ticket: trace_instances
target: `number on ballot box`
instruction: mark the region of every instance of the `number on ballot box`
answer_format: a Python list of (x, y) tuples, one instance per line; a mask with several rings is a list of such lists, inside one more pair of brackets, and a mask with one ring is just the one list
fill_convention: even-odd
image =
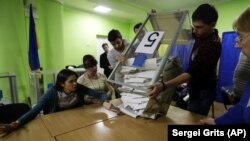
[(164, 34), (164, 32), (160, 31), (155, 31), (151, 32), (147, 32), (140, 43), (135, 52), (138, 53), (142, 53), (153, 54), (154, 52), (157, 48)]

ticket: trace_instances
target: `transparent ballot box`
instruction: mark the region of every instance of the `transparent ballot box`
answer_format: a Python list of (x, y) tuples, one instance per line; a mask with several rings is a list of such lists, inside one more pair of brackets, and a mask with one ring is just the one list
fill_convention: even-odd
[(0, 99), (4, 104), (13, 103), (18, 103), (18, 93), (17, 88), (16, 75), (11, 73), (3, 73), (5, 74), (0, 74), (0, 87), (1, 95)]
[(54, 86), (56, 79), (56, 77), (57, 73), (52, 71), (42, 71), (38, 72), (35, 71), (31, 72), (29, 74), (30, 94), (30, 102), (32, 106), (34, 106), (42, 95), (50, 88)]
[[(134, 112), (139, 116), (155, 119), (158, 114), (166, 114), (175, 92), (175, 88), (169, 88), (159, 94), (156, 99), (149, 99), (147, 96), (148, 86), (158, 81), (166, 81), (171, 79), (178, 75), (182, 72), (180, 61), (178, 57), (171, 56), (171, 52), (176, 48), (182, 46), (192, 46), (193, 45), (191, 25), (190, 23), (188, 11), (166, 12), (159, 13), (152, 11), (147, 17), (132, 41), (122, 54), (125, 56), (125, 61), (121, 62), (117, 62), (115, 67), (108, 80), (110, 82), (114, 84), (122, 96), (124, 107), (130, 110), (144, 104), (145, 106)], [(138, 94), (143, 99), (144, 103), (135, 103), (140, 101), (136, 100), (132, 102), (127, 100), (131, 100), (131, 94), (138, 99)], [(137, 38), (143, 35), (141, 41)], [(135, 105), (130, 105), (127, 103), (132, 103)]]

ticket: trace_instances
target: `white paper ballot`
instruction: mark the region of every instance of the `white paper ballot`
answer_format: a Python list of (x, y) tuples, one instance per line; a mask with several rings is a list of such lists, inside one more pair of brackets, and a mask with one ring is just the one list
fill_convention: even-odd
[(130, 83), (144, 83), (149, 79), (143, 78), (130, 78), (125, 82)]
[(145, 71), (136, 73), (134, 74), (138, 77), (145, 78), (151, 78), (149, 79), (153, 78), (153, 76), (155, 72), (155, 70), (148, 70), (150, 71)]
[(164, 32), (162, 31), (153, 31), (151, 32), (147, 32), (145, 36), (144, 36), (142, 41), (140, 43), (135, 52), (138, 53), (142, 53), (153, 54), (155, 51), (157, 47), (163, 36)]

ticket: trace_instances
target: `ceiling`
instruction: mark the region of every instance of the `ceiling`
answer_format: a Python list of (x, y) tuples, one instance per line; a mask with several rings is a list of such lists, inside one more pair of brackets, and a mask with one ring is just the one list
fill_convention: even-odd
[(139, 19), (144, 19), (151, 10), (151, 9), (155, 9), (157, 12), (166, 11), (182, 10), (195, 7), (200, 4), (205, 2), (214, 4), (216, 3), (220, 3), (229, 1), (231, 0), (55, 0), (63, 3), (64, 7), (66, 7), (76, 9), (82, 11), (93, 13), (101, 15), (104, 15), (93, 11), (93, 7), (100, 5), (106, 6), (111, 8), (113, 10), (110, 12), (105, 14), (106, 17), (107, 16), (119, 19), (120, 20), (131, 21), (135, 21)]

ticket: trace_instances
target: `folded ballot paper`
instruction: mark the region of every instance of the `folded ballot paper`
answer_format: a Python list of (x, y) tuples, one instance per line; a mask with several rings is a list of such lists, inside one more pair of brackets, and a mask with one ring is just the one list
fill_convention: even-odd
[(148, 103), (149, 99), (148, 97), (135, 94), (127, 93), (121, 93), (121, 97), (120, 99), (116, 99), (112, 100), (108, 103), (105, 103), (104, 106), (106, 108), (113, 111), (118, 111), (128, 115), (135, 118), (141, 115), (142, 115), (143, 112)]
[(149, 97), (143, 96), (137, 94), (129, 93), (122, 93), (121, 96), (121, 98), (112, 100), (108, 102), (104, 102), (103, 106), (107, 109), (117, 113), (123, 113), (134, 118), (141, 117), (156, 119), (160, 114), (160, 105), (158, 101), (154, 99), (150, 99)]

